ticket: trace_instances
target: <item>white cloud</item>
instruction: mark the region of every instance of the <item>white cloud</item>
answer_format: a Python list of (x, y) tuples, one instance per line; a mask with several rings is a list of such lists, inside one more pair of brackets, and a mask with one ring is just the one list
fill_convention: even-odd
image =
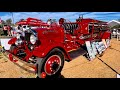
[[(51, 12), (53, 13), (49, 12), (15, 12), (13, 13), (14, 19), (15, 22), (21, 19), (25, 19), (29, 17), (41, 19), (41, 20), (45, 21), (50, 18), (53, 18), (58, 20), (58, 19), (62, 17), (63, 18), (69, 19), (76, 18), (76, 16), (77, 16), (78, 19), (78, 15), (76, 15), (73, 16), (75, 17), (71, 16), (77, 12)], [(5, 20), (9, 18), (12, 18), (12, 16), (9, 12), (9, 14), (7, 14), (3, 16), (1, 16), (1, 19)]]
[[(40, 19), (44, 21), (45, 21), (50, 18), (56, 19), (58, 20), (60, 18), (65, 18), (69, 20), (70, 21), (74, 21), (80, 16), (78, 15), (82, 15), (83, 13), (85, 19), (86, 18), (91, 18), (101, 20), (108, 21), (114, 19), (119, 19), (120, 13), (118, 12), (15, 12), (13, 13), (14, 17), (14, 21), (16, 22), (21, 19), (25, 19), (29, 17)], [(7, 14), (3, 15), (0, 16), (1, 18), (1, 19), (5, 20), (13, 17), (12, 16), (9, 12)]]

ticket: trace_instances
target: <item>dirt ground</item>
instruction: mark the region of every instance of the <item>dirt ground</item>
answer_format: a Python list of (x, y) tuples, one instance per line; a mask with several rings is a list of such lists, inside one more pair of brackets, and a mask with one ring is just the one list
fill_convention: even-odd
[[(80, 56), (69, 62), (66, 62), (65, 60), (65, 64), (63, 69), (61, 73), (63, 78), (116, 78), (116, 72), (115, 72), (116, 70), (119, 74), (120, 72), (120, 41), (115, 40), (117, 39), (112, 39), (111, 42), (111, 47), (107, 49), (102, 57), (99, 57), (100, 59), (104, 61), (107, 65), (105, 65), (105, 64), (96, 57), (94, 60), (90, 61), (88, 61), (85, 57), (81, 56)], [(0, 78), (36, 78), (36, 75), (33, 73), (31, 73), (25, 70), (11, 62), (5, 57), (1, 54), (0, 55)], [(110, 68), (111, 67), (115, 70), (114, 72), (113, 70)], [(110, 67), (107, 66), (108, 64)], [(27, 68), (29, 67), (24, 67)]]

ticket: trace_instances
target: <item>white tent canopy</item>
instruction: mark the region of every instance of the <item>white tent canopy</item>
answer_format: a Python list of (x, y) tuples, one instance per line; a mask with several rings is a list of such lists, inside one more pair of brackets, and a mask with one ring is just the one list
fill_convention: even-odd
[(120, 25), (120, 22), (116, 20), (111, 20), (113, 21), (108, 22), (108, 26), (112, 27), (116, 25)]

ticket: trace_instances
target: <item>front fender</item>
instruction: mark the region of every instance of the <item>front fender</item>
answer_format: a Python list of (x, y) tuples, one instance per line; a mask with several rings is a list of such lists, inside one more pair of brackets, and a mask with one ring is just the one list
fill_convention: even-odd
[(13, 44), (16, 42), (17, 38), (15, 37), (11, 39), (8, 41), (8, 44), (12, 45)]
[[(56, 43), (51, 43), (53, 44), (48, 45), (45, 50), (41, 51), (40, 52), (40, 48), (36, 50), (33, 51), (33, 55), (37, 56), (41, 58), (45, 57), (49, 52), (55, 48), (57, 48), (61, 50), (61, 52), (62, 50), (67, 59), (71, 60), (71, 59), (68, 53), (67, 54), (67, 50), (64, 48), (64, 44), (60, 44), (60, 42), (58, 45), (58, 42), (56, 46)], [(41, 46), (41, 48), (42, 48), (42, 47)]]

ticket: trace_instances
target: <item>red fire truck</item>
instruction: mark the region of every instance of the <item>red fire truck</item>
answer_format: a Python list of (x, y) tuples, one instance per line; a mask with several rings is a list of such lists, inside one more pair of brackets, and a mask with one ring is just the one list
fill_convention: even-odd
[[(55, 77), (59, 75), (64, 65), (64, 61), (71, 61), (75, 55), (76, 56), (83, 51), (82, 50), (86, 51), (85, 55), (87, 52), (85, 49), (85, 41), (100, 41), (103, 39), (110, 39), (111, 34), (108, 27), (107, 26), (107, 22), (105, 22), (88, 18), (84, 19), (85, 18), (79, 18), (74, 22), (67, 21), (66, 19), (62, 18), (59, 19), (59, 24), (54, 21), (51, 19), (50, 18), (49, 23), (46, 23), (40, 20), (32, 18), (29, 18), (24, 21), (21, 21), (16, 24), (33, 26), (37, 26), (37, 28), (33, 29), (29, 29), (24, 32), (25, 34), (25, 36), (19, 36), (19, 38), (15, 37), (11, 39), (11, 40), (7, 43), (11, 45), (11, 47), (9, 51), (10, 52), (9, 57), (10, 60), (14, 62), (18, 61), (13, 58), (16, 57), (24, 61), (24, 62), (31, 63), (35, 66), (35, 71), (38, 77), (41, 78), (51, 78)], [(77, 54), (76, 52), (77, 50)]]

